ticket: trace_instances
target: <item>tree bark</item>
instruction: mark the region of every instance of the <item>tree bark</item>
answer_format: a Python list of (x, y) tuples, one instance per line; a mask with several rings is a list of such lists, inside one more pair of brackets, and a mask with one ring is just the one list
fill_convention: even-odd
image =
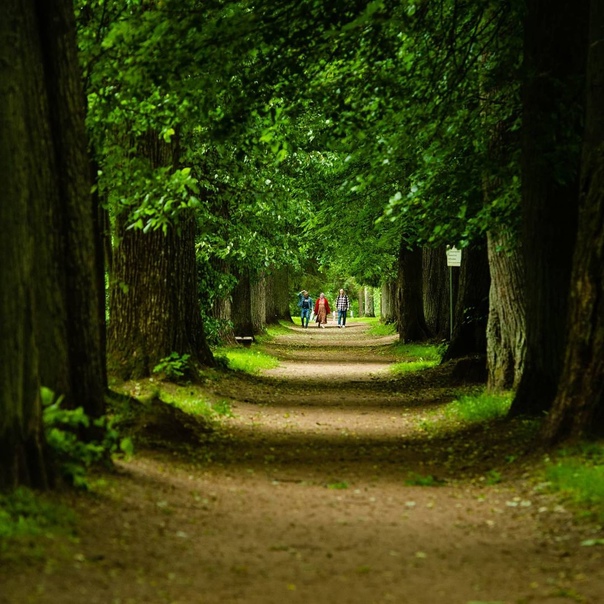
[(590, 436), (604, 437), (604, 116), (602, 109), (604, 97), (604, 7), (601, 2), (591, 2), (586, 129), (584, 137), (578, 236), (573, 262), (570, 299), (569, 330), (562, 374), (556, 398), (544, 425), (544, 438), (551, 444), (566, 438), (578, 439)]
[(232, 317), (234, 333), (236, 337), (254, 337), (254, 328), (252, 316), (252, 295), (249, 271), (248, 269), (242, 269), (237, 272), (237, 282), (232, 293)]
[(398, 262), (399, 307), (400, 311), (398, 326), (399, 337), (402, 342), (421, 341), (428, 339), (428, 329), (425, 322), (423, 306), (422, 285), (422, 251), (420, 247), (409, 250), (404, 242), (400, 246)]
[(109, 337), (109, 357), (110, 370), (123, 379), (136, 379), (149, 376), (159, 361), (173, 353), (190, 355), (193, 370), (198, 366), (213, 366), (213, 356), (205, 340), (197, 290), (195, 248), (195, 217), (191, 214), (185, 217), (184, 212), (179, 221), (179, 229), (169, 228), (165, 234), (160, 230), (145, 233), (138, 229), (127, 229), (127, 215), (122, 215), (116, 220), (121, 236), (120, 243), (114, 253), (114, 269), (111, 285)]
[(359, 309), (359, 317), (361, 317), (365, 316), (365, 306), (364, 308), (365, 301), (364, 292), (364, 288), (361, 287), (358, 292), (357, 296)]
[(251, 282), (251, 307), (253, 328), (253, 332), (255, 335), (263, 333), (266, 327), (266, 277), (263, 275), (256, 275), (255, 279)]
[(487, 347), (488, 389), (493, 390), (516, 389), (522, 376), (526, 349), (525, 334), (524, 289), (524, 271), (521, 252), (517, 247), (492, 233), (488, 233), (488, 250), (491, 285), (489, 297), (489, 315), (487, 327)]
[(395, 321), (394, 301), (396, 297), (396, 281), (389, 281), (382, 284), (381, 289), (381, 305), (380, 309), (381, 317), (384, 323), (389, 324), (394, 323)]
[(521, 160), (522, 170), (522, 245), (526, 274), (526, 335), (527, 347), (524, 371), (510, 411), (511, 415), (527, 414), (540, 415), (549, 409), (554, 398), (562, 366), (565, 345), (571, 266), (577, 226), (579, 154), (587, 44), (588, 0), (570, 3), (565, 0), (528, 0), (525, 22), (525, 80), (522, 94), (523, 120)]
[(0, 242), (0, 317), (0, 488), (10, 488), (20, 484), (41, 488), (49, 485), (50, 467), (45, 457), (41, 416), (40, 385), (64, 396), (67, 405), (80, 406), (93, 418), (104, 413), (104, 388), (106, 383), (101, 346), (102, 311), (98, 308), (100, 300), (94, 214), (91, 197), (84, 119), (84, 108), (76, 45), (73, 6), (68, 0), (52, 0), (42, 3), (24, 3), (17, 0), (7, 0), (0, 4), (0, 49), (3, 59), (0, 69), (0, 168), (5, 200), (0, 204), (0, 222), (5, 226)]
[(462, 261), (459, 271), (459, 289), (454, 311), (454, 320), (453, 337), (443, 357), (443, 362), (457, 358), (475, 355), (486, 355), (486, 327), (489, 309), (488, 305), (490, 281), (486, 245), (476, 245), (463, 250)]
[(267, 300), (266, 304), (267, 308), (266, 319), (267, 324), (275, 324), (282, 320), (293, 322), (289, 306), (289, 272), (286, 266), (281, 268), (273, 268), (267, 279)]
[(423, 298), (424, 312), (428, 329), (432, 336), (441, 340), (448, 339), (450, 332), (449, 324), (450, 320), (449, 277), (445, 249), (441, 248), (423, 248)]
[[(202, 366), (213, 366), (214, 360), (205, 338), (198, 293), (197, 266), (195, 252), (196, 220), (192, 210), (181, 210), (177, 225), (170, 225), (164, 233), (161, 229), (145, 232), (136, 228), (128, 228), (130, 220), (128, 212), (122, 212), (115, 220), (117, 246), (113, 255), (113, 270), (110, 287), (110, 308), (108, 364), (111, 372), (123, 379), (135, 379), (150, 376), (159, 361), (173, 353), (190, 356), (189, 363), (193, 374)], [(170, 144), (162, 140), (154, 130), (132, 142), (139, 157), (147, 161), (151, 170), (166, 166), (177, 169), (179, 160), (178, 141), (176, 136)]]
[(365, 317), (375, 317), (374, 301), (373, 292), (373, 288), (365, 286), (364, 289), (364, 299)]

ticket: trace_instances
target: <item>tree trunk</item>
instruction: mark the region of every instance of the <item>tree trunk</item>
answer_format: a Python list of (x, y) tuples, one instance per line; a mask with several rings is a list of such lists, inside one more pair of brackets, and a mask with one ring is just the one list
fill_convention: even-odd
[(449, 346), (443, 358), (443, 362), (457, 358), (475, 355), (486, 355), (486, 327), (489, 310), (489, 292), (490, 282), (488, 261), (486, 245), (467, 248), (463, 250), (461, 268), (452, 270), (459, 270), (459, 289), (454, 312), (454, 321), (453, 336)]
[(425, 322), (423, 307), (422, 284), (422, 248), (407, 249), (406, 245), (402, 243), (399, 251), (398, 268), (399, 300), (400, 315), (398, 323), (399, 338), (402, 342), (421, 341), (428, 339), (428, 329)]
[(523, 232), (522, 242), (526, 271), (526, 335), (527, 347), (525, 367), (510, 413), (540, 415), (549, 409), (555, 395), (564, 356), (571, 266), (577, 226), (579, 152), (578, 143), (582, 118), (587, 41), (588, 0), (570, 3), (565, 0), (529, 0), (525, 28), (525, 81), (523, 86), (522, 177), (522, 210)]
[(266, 323), (265, 319), (266, 313), (266, 277), (263, 275), (257, 275), (253, 282), (251, 284), (251, 306), (253, 329), (253, 334), (260, 334), (264, 332), (266, 327)]
[(375, 313), (373, 291), (373, 287), (364, 287), (364, 297), (365, 317), (375, 317)]
[(44, 456), (44, 442), (41, 418), (40, 386), (46, 386), (65, 398), (66, 404), (82, 406), (93, 418), (104, 413), (104, 388), (106, 383), (101, 346), (102, 313), (99, 308), (98, 266), (84, 122), (84, 111), (75, 35), (75, 26), (72, 3), (65, 0), (31, 3), (8, 0), (0, 4), (0, 49), (3, 57), (0, 87), (0, 171), (5, 199), (0, 204), (0, 223), (5, 226), (0, 242), (0, 317), (0, 489), (10, 488), (20, 484), (41, 488), (48, 486), (49, 468)]
[(149, 376), (161, 359), (173, 353), (190, 355), (193, 370), (200, 365), (213, 366), (213, 356), (205, 340), (197, 290), (195, 248), (195, 217), (191, 214), (186, 217), (182, 214), (178, 231), (170, 227), (165, 234), (160, 230), (145, 233), (138, 229), (126, 229), (128, 216), (122, 215), (116, 220), (121, 237), (114, 255), (114, 270), (111, 283), (109, 338), (109, 361), (111, 371), (123, 379), (136, 379)]
[[(178, 226), (169, 225), (165, 233), (160, 229), (146, 232), (136, 228), (128, 228), (130, 219), (126, 211), (116, 217), (116, 239), (118, 244), (114, 254), (114, 269), (111, 277), (108, 363), (111, 371), (123, 379), (135, 379), (150, 376), (159, 361), (173, 353), (190, 356), (189, 361), (193, 374), (201, 366), (213, 366), (214, 360), (205, 338), (198, 294), (195, 248), (196, 220), (192, 211), (184, 210), (179, 215)], [(139, 156), (147, 161), (151, 170), (166, 166), (178, 167), (178, 138), (171, 143), (164, 142), (155, 131), (151, 131), (133, 142)]]
[(361, 317), (365, 316), (365, 305), (364, 288), (360, 288), (357, 295), (359, 310), (359, 317)]
[(393, 310), (392, 299), (391, 282), (384, 282), (381, 286), (381, 294), (380, 315), (381, 319), (385, 324), (389, 324), (393, 322)]
[(289, 272), (286, 266), (281, 268), (273, 268), (267, 279), (267, 311), (266, 320), (268, 324), (275, 324), (282, 320), (293, 322), (289, 306)]
[(423, 248), (423, 297), (424, 313), (428, 329), (431, 334), (440, 340), (448, 339), (450, 332), (449, 324), (450, 320), (449, 279), (445, 248)]
[(241, 269), (237, 275), (238, 279), (232, 293), (232, 317), (234, 333), (236, 337), (253, 337), (254, 333), (254, 328), (252, 316), (252, 295), (249, 271), (248, 269)]
[(524, 367), (524, 361), (526, 349), (525, 334), (524, 288), (524, 272), (520, 250), (506, 242), (492, 233), (488, 233), (488, 249), (491, 284), (489, 299), (489, 317), (487, 327), (487, 352), (488, 386), (490, 390), (516, 389), (521, 378)]
[(578, 439), (590, 436), (604, 437), (604, 115), (602, 111), (604, 99), (604, 7), (601, 2), (592, 2), (591, 6), (586, 129), (584, 137), (579, 222), (577, 244), (574, 256), (571, 286), (568, 341), (558, 392), (544, 427), (544, 438), (551, 443), (567, 438)]

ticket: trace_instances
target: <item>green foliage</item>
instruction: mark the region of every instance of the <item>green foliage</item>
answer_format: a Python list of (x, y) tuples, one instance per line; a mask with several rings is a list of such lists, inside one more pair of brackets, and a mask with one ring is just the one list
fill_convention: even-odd
[[(116, 453), (132, 455), (132, 442), (127, 438), (121, 439), (111, 420), (106, 416), (91, 420), (81, 407), (74, 409), (65, 409), (61, 407), (63, 396), (56, 397), (50, 389), (42, 387), (41, 394), (43, 409), (43, 421), (46, 440), (49, 447), (62, 475), (74, 486), (88, 488), (88, 470), (94, 465)], [(95, 434), (99, 439), (85, 439), (84, 434)]]
[(483, 422), (503, 418), (507, 413), (512, 402), (513, 394), (509, 392), (497, 393), (493, 393), (484, 391), (480, 393), (464, 395), (455, 400), (447, 406), (446, 411), (447, 416), (453, 419), (469, 422)]
[(275, 357), (254, 349), (253, 347), (245, 348), (224, 347), (217, 349), (215, 356), (226, 358), (230, 369), (252, 374), (258, 374), (264, 370), (275, 368), (279, 366), (279, 362)]
[(185, 354), (181, 355), (173, 351), (170, 355), (161, 359), (159, 363), (154, 367), (153, 372), (155, 374), (160, 374), (169, 380), (178, 380), (184, 377), (188, 372), (190, 368), (189, 362), (190, 354)]
[(344, 481), (334, 481), (332, 482), (331, 482), (326, 485), (328, 489), (337, 490), (341, 490), (350, 488), (348, 482)]
[(416, 486), (440, 486), (444, 483), (442, 481), (437, 479), (431, 475), (424, 475), (413, 473), (411, 473), (409, 477), (405, 481), (405, 485)]
[(75, 517), (72, 510), (63, 506), (49, 502), (29, 489), (20, 488), (8, 494), (0, 494), (0, 555), (5, 556), (14, 540), (36, 536), (45, 535), (57, 528), (62, 529), (71, 529), (75, 521)]
[(604, 443), (585, 443), (571, 450), (562, 450), (558, 461), (550, 462), (546, 468), (546, 478), (554, 489), (562, 492), (568, 496), (570, 500), (582, 507), (586, 507), (594, 513), (600, 521), (604, 521)]

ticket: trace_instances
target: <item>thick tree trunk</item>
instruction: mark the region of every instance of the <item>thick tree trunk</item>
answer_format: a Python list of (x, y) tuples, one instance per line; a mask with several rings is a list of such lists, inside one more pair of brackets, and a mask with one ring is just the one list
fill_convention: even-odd
[(489, 294), (490, 282), (488, 261), (486, 245), (469, 247), (463, 250), (461, 268), (452, 270), (459, 270), (459, 289), (454, 312), (454, 321), (453, 336), (449, 346), (443, 358), (443, 362), (457, 358), (475, 355), (486, 355), (486, 327), (489, 310)]
[(423, 306), (422, 283), (422, 248), (407, 249), (406, 245), (402, 243), (399, 251), (398, 268), (399, 302), (400, 314), (398, 324), (399, 337), (402, 342), (421, 341), (428, 339), (428, 329), (425, 322)]
[[(110, 288), (110, 317), (108, 345), (108, 364), (111, 371), (123, 379), (135, 379), (149, 376), (159, 361), (173, 353), (190, 355), (189, 363), (194, 374), (199, 366), (213, 366), (214, 360), (205, 338), (198, 294), (195, 248), (196, 220), (192, 211), (184, 210), (180, 213), (178, 225), (145, 233), (139, 229), (128, 228), (130, 217), (124, 212), (116, 218), (116, 239), (118, 244), (114, 254)], [(167, 166), (178, 168), (178, 140), (167, 144), (152, 130), (132, 143), (140, 157), (147, 161), (151, 169)]]
[(515, 389), (520, 381), (524, 367), (524, 360), (526, 349), (525, 335), (524, 280), (523, 258), (518, 248), (489, 232), (488, 241), (489, 265), (491, 277), (491, 285), (489, 299), (489, 317), (487, 327), (487, 352), (488, 388), (492, 390)]
[(270, 274), (267, 278), (267, 300), (266, 304), (267, 308), (266, 319), (267, 324), (274, 324), (282, 320), (293, 322), (289, 306), (289, 272), (286, 266), (281, 268), (273, 268)]
[(234, 333), (236, 337), (254, 337), (254, 328), (252, 316), (252, 290), (250, 280), (249, 270), (243, 269), (237, 273), (237, 282), (232, 293), (232, 317)]
[(604, 114), (602, 110), (604, 102), (604, 6), (601, 2), (592, 2), (591, 7), (586, 131), (584, 139), (578, 236), (573, 263), (571, 286), (568, 342), (558, 392), (544, 427), (544, 438), (551, 443), (567, 438), (579, 439), (589, 436), (604, 437)]
[(423, 295), (424, 313), (428, 329), (432, 336), (440, 340), (447, 339), (450, 334), (449, 324), (450, 320), (449, 279), (445, 248), (423, 248)]
[(565, 345), (571, 265), (577, 227), (579, 148), (578, 142), (582, 117), (587, 41), (588, 0), (570, 3), (565, 0), (529, 0), (525, 28), (525, 82), (523, 88), (522, 177), (522, 210), (523, 232), (522, 242), (526, 271), (526, 333), (527, 347), (525, 367), (510, 413), (540, 415), (549, 409), (554, 398), (562, 366)]
[(205, 340), (197, 290), (195, 248), (195, 217), (191, 214), (180, 218), (179, 229), (171, 228), (164, 234), (161, 230), (145, 233), (137, 229), (126, 229), (127, 218), (124, 214), (116, 219), (121, 237), (114, 255), (114, 269), (111, 286), (109, 337), (109, 369), (123, 379), (134, 379), (149, 376), (161, 359), (173, 353), (190, 355), (193, 370), (197, 365), (213, 366), (213, 356)]
[(5, 226), (0, 242), (0, 317), (0, 488), (10, 488), (20, 484), (42, 488), (48, 485), (49, 467), (45, 458), (41, 420), (40, 386), (46, 386), (65, 398), (66, 404), (82, 406), (92, 417), (104, 413), (104, 387), (106, 382), (101, 349), (102, 314), (99, 308), (98, 267), (84, 123), (84, 112), (75, 36), (73, 5), (65, 0), (31, 3), (8, 0), (0, 4), (0, 51), (3, 57), (0, 76), (0, 169), (5, 200), (0, 204), (0, 223)]

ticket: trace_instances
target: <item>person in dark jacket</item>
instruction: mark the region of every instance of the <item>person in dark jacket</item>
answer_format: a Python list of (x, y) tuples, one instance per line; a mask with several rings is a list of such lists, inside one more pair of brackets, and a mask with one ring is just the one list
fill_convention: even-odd
[(344, 289), (340, 289), (338, 297), (336, 298), (335, 305), (337, 311), (338, 317), (338, 328), (346, 328), (346, 322), (347, 312), (350, 308), (350, 302), (348, 297), (346, 294)]
[(313, 309), (313, 301), (309, 294), (306, 290), (303, 290), (299, 295), (298, 307), (300, 308), (301, 323), (302, 327), (307, 328), (309, 323), (311, 313)]

